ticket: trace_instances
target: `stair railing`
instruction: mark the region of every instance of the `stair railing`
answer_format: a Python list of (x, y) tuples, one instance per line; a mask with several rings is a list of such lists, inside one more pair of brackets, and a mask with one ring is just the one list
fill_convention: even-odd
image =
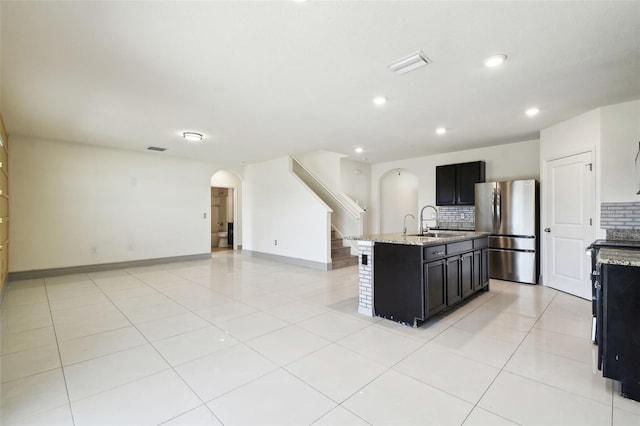
[[(334, 192), (300, 162), (295, 157), (291, 157), (291, 170), (296, 175), (315, 193), (333, 210), (331, 222), (337, 234), (341, 236), (362, 235), (364, 230), (364, 216), (365, 212), (353, 199), (343, 192)], [(357, 253), (357, 248), (354, 242), (348, 242), (352, 247), (352, 253)]]

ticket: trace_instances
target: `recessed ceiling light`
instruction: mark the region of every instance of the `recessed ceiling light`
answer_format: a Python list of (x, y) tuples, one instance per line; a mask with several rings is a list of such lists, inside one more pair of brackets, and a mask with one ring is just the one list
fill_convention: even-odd
[(403, 74), (421, 67), (428, 65), (431, 61), (422, 51), (418, 51), (406, 57), (400, 59), (391, 64), (388, 68), (392, 71), (398, 74)]
[(525, 114), (530, 117), (533, 117), (537, 115), (540, 111), (537, 107), (531, 107), (525, 111)]
[(189, 141), (200, 141), (203, 139), (203, 135), (201, 133), (193, 132), (183, 132), (183, 138)]
[(365, 150), (361, 147), (357, 147), (356, 149), (355, 147), (355, 152), (359, 154), (363, 152)]
[(448, 130), (444, 127), (440, 127), (435, 130), (435, 131), (437, 134), (442, 135), (446, 133), (447, 131)]
[(507, 57), (507, 55), (503, 54), (499, 54), (488, 57), (484, 62), (484, 63), (486, 67), (496, 67), (501, 65), (506, 61)]
[(382, 105), (386, 104), (387, 100), (387, 98), (383, 96), (378, 96), (373, 99), (373, 103), (376, 105)]

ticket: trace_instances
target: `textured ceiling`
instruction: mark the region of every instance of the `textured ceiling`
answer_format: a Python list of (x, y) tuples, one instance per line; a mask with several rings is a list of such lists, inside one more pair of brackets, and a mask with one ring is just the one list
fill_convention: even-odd
[[(150, 145), (169, 148), (162, 154), (209, 160), (232, 165), (321, 149), (378, 162), (538, 138), (539, 130), (599, 106), (640, 98), (640, 2), (433, 2), (405, 1), (335, 2), (311, 0), (302, 4), (292, 1), (266, 2), (1, 2), (1, 107), (9, 133), (143, 151)], [(434, 63), (404, 75), (393, 74), (386, 67), (393, 61), (422, 49)], [(493, 53), (506, 53), (510, 58), (500, 69), (486, 69), (482, 60)], [(206, 140), (197, 144), (184, 142), (178, 134), (188, 129), (205, 133)], [(524, 110), (534, 104), (542, 110), (534, 120), (524, 116)], [(374, 95), (386, 95), (390, 101), (381, 108), (371, 104)], [(443, 137), (433, 133), (438, 125), (451, 130)], [(352, 149), (362, 145), (366, 152), (357, 156)]]

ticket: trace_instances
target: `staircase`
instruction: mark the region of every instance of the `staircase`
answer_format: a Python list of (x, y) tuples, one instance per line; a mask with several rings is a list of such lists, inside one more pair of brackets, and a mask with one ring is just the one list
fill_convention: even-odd
[(357, 265), (358, 261), (358, 256), (350, 255), (351, 248), (348, 246), (343, 246), (343, 239), (336, 236), (336, 231), (332, 229), (331, 234), (331, 248), (332, 270), (333, 270), (350, 266)]

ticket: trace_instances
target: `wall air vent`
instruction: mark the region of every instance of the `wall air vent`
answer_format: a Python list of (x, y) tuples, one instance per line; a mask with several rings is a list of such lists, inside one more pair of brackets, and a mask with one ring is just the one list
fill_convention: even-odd
[(153, 146), (149, 146), (147, 149), (152, 151), (156, 151), (161, 152), (166, 151), (166, 148)]
[(422, 51), (418, 51), (410, 55), (400, 59), (389, 65), (389, 69), (394, 72), (398, 74), (403, 74), (416, 69), (427, 65), (432, 62)]

